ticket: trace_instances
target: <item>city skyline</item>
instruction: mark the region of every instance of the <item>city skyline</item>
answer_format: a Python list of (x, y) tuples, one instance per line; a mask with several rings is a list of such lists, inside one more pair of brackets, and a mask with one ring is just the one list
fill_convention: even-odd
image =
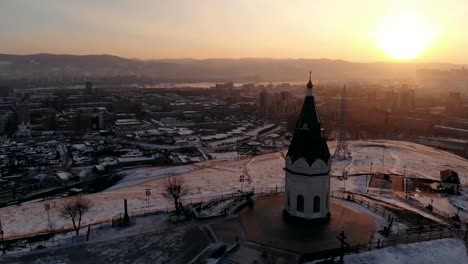
[(89, 1), (74, 2), (49, 0), (40, 2), (25, 0), (0, 3), (0, 29), (4, 37), (0, 53), (26, 54), (43, 53), (68, 54), (110, 54), (130, 58), (148, 59), (169, 58), (192, 58), (196, 59), (215, 58), (318, 58), (340, 59), (360, 62), (383, 61), (468, 63), (468, 55), (462, 49), (468, 42), (468, 36), (462, 32), (467, 19), (463, 16), (464, 4), (457, 1), (389, 1), (277, 1), (256, 1), (254, 6), (250, 1), (227, 2), (223, 1), (111, 1), (100, 1), (96, 3)]

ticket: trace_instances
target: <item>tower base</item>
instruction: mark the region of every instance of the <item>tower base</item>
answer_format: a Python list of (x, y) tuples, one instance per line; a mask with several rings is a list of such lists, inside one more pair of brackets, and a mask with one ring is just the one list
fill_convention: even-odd
[(283, 209), (283, 218), (288, 222), (296, 224), (308, 225), (315, 224), (313, 225), (320, 224), (326, 224), (330, 221), (331, 215), (329, 212), (326, 217), (322, 218), (318, 218), (308, 219), (291, 215), (286, 209)]

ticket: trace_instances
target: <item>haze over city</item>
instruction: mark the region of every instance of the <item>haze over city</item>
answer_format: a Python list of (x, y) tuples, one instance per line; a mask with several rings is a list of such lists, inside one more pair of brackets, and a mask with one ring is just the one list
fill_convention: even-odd
[(452, 0), (267, 0), (79, 0), (0, 0), (0, 263), (235, 264), (468, 264), (468, 38), (468, 3)]
[[(27, 54), (42, 53), (71, 54), (110, 54), (131, 58), (148, 59), (171, 58), (243, 58), (247, 57), (264, 58), (318, 58), (341, 59), (359, 62), (384, 61), (401, 61), (401, 58), (415, 61), (432, 62), (468, 63), (468, 54), (465, 50), (468, 40), (464, 27), (468, 22), (465, 12), (465, 2), (456, 0), (374, 1), (369, 0), (347, 1), (332, 0), (328, 1), (263, 1), (217, 1), (213, 0), (201, 1), (190, 0), (184, 1), (133, 1), (111, 0), (95, 1), (18, 0), (0, 2), (0, 30), (2, 34), (0, 53)], [(408, 46), (402, 51), (401, 45)]]

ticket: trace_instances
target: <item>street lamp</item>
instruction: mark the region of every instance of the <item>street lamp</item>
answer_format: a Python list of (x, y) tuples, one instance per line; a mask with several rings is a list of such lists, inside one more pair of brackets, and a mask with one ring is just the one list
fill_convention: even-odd
[(48, 223), (50, 226), (50, 212), (49, 214), (50, 208), (50, 204), (44, 204), (45, 212), (46, 210), (47, 214)]
[(369, 183), (368, 178), (370, 174), (371, 180), (372, 178), (372, 174), (373, 162), (371, 162), (370, 167), (370, 169), (369, 175), (368, 175), (366, 175), (366, 192), (368, 192), (369, 185), (370, 181)]
[(344, 192), (346, 192), (346, 181), (348, 177), (348, 172), (344, 171), (342, 175), (343, 180), (344, 184)]
[(147, 207), (149, 207), (149, 198), (151, 194), (151, 190), (149, 189), (145, 189), (145, 193), (147, 197)]
[(384, 173), (384, 169), (385, 155), (385, 147), (382, 147), (382, 159), (381, 168), (382, 174)]
[(245, 175), (240, 175), (239, 178), (239, 182), (241, 182), (241, 193), (243, 193), (243, 182), (245, 181), (244, 176)]
[(4, 236), (4, 232), (2, 227), (1, 220), (0, 221), (0, 231), (2, 246), (2, 254), (5, 255), (5, 251)]
[(406, 200), (408, 197), (407, 190), (407, 186), (406, 171), (406, 165), (404, 165), (403, 179), (404, 189), (405, 196)]

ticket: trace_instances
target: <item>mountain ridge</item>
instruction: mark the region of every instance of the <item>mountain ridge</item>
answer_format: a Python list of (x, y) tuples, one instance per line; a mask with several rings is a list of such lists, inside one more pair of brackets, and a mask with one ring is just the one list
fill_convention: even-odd
[(295, 59), (287, 58), (283, 59), (269, 58), (223, 58), (201, 59), (184, 58), (180, 59), (152, 59), (146, 60), (130, 59), (108, 54), (97, 54), (83, 55), (38, 53), (28, 55), (0, 54), (0, 80), (16, 80), (33, 76), (75, 76), (84, 75), (97, 77), (122, 76), (145, 76), (157, 81), (184, 82), (225, 81), (246, 82), (273, 81), (295, 81), (304, 79), (310, 69), (314, 79), (341, 80), (380, 79), (405, 79), (414, 78), (420, 69), (438, 69), (443, 70), (460, 69), (466, 66), (462, 64), (444, 63), (398, 62), (355, 62), (338, 59), (321, 58), (317, 59)]

